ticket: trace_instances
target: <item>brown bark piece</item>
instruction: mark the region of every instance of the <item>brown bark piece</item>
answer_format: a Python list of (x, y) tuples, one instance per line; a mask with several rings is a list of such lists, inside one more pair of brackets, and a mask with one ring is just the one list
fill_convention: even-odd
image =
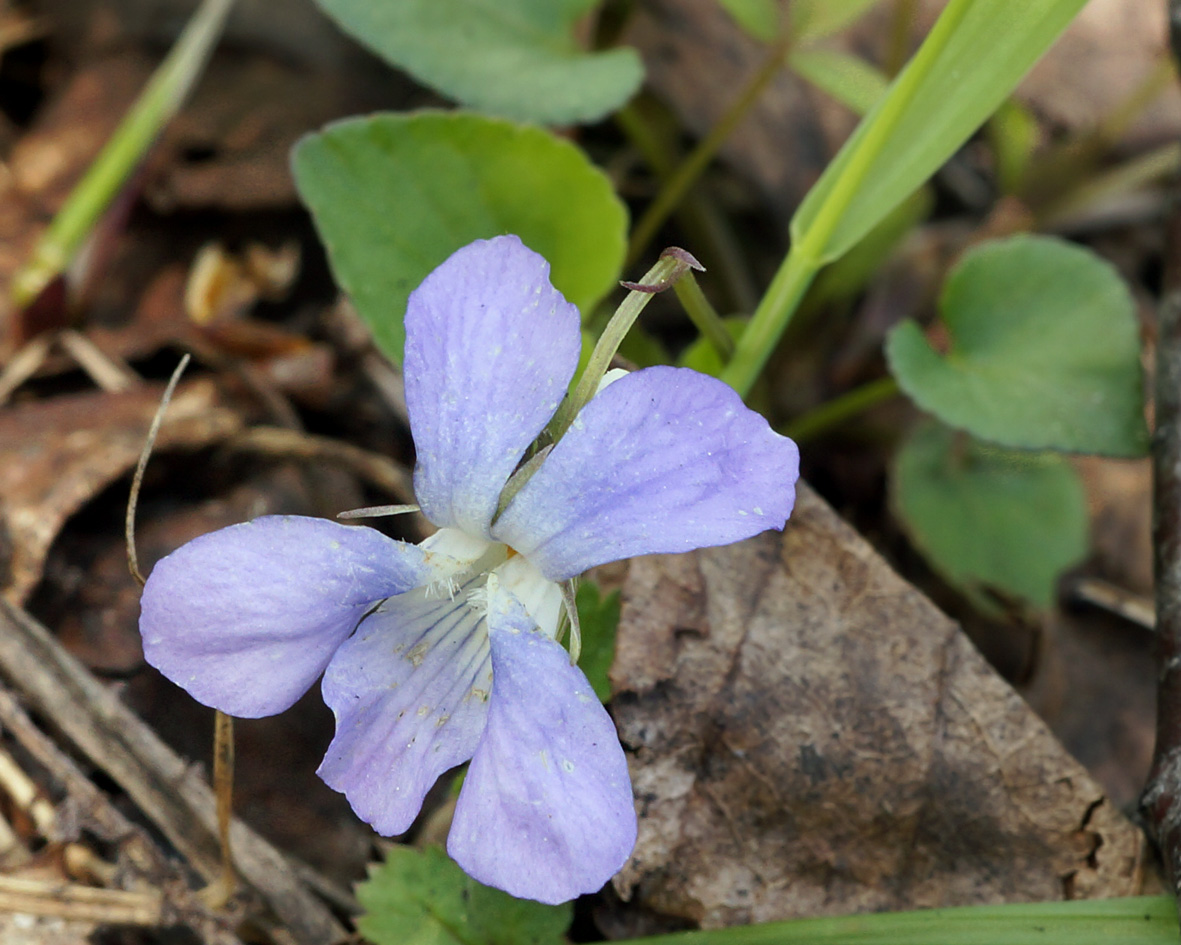
[[(164, 387), (145, 385), (122, 393), (93, 392), (29, 403), (7, 410), (0, 418), (0, 586), (7, 601), (19, 604), (37, 584), (50, 545), (69, 516), (136, 464)], [(216, 384), (204, 378), (179, 387), (171, 404), (155, 448), (197, 448), (217, 442), (241, 429), (242, 421), (238, 414), (221, 404)]]
[(900, 577), (811, 490), (804, 486), (788, 529), (730, 547), (633, 561), (618, 638), (615, 713), (624, 742), (635, 751), (631, 770), (641, 817), (636, 853), (615, 882), (619, 891), (658, 911), (715, 926), (815, 915), (1006, 901), (1130, 895), (1139, 890), (1142, 837), (1013, 690), (986, 664), (957, 626)]

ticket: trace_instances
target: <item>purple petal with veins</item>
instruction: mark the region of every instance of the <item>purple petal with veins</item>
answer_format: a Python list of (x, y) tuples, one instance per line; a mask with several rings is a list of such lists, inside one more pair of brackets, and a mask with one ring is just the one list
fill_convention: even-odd
[(581, 342), (579, 311), (549, 284), (549, 264), (512, 235), (471, 243), (437, 267), (409, 297), (406, 319), (405, 378), (407, 403), (416, 450), (415, 491), (423, 511), (437, 526), (458, 528), (473, 536), (488, 537), (489, 524), (506, 481), (530, 443), (541, 432), (565, 394), (578, 361)]
[(460, 794), (448, 842), (448, 852), (473, 878), (517, 896), (556, 904), (599, 889), (627, 861), (636, 840), (636, 822), (627, 765), (613, 724), (581, 670), (571, 665), (566, 650), (536, 630), (518, 602), (506, 594), (493, 592), (489, 620), (494, 686), (486, 726)]
[(794, 442), (773, 432), (763, 417), (747, 408), (735, 392), (722, 382), (688, 369), (653, 367), (628, 375), (612, 383), (592, 399), (497, 522), (492, 534), (524, 555), (550, 580), (563, 581), (599, 564), (643, 554), (680, 552), (738, 541), (770, 528), (782, 528), (793, 507), (799, 455)]
[(426, 793), (442, 773), (472, 757), (485, 726), (492, 678), (487, 632), (482, 615), (467, 602), (469, 586), (450, 598), (432, 597), (433, 591), (417, 590), (385, 602), (338, 651), (324, 675), (323, 697), (336, 716), (336, 733), (318, 772), (328, 785), (345, 794), (356, 813), (382, 835), (391, 836), (405, 832), (416, 817)]
[(285, 710), (299, 698), (324, 670), (336, 650), (376, 602), (424, 583), (431, 572), (419, 547), (395, 541), (370, 528), (342, 525), (321, 519), (292, 516), (267, 516), (200, 536), (157, 563), (143, 590), (140, 623), (145, 659), (200, 702), (239, 717), (261, 717)]

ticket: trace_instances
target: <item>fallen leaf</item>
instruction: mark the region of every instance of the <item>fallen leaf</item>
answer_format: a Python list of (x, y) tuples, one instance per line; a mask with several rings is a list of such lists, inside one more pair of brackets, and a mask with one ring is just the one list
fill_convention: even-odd
[(684, 556), (638, 559), (632, 563), (618, 635), (614, 709), (623, 740), (633, 750), (632, 773), (641, 821), (636, 853), (615, 881), (618, 892), (658, 911), (713, 927), (812, 915), (1010, 901), (1130, 895), (1140, 891), (1143, 839), (1015, 692), (989, 667), (957, 626), (900, 576), (806, 486), (785, 532)]
[[(0, 552), (7, 551), (8, 561), (0, 560), (0, 584), (5, 598), (19, 605), (38, 582), (49, 546), (68, 517), (117, 478), (128, 472), (136, 464), (163, 391), (162, 385), (147, 385), (119, 393), (93, 392), (28, 403), (8, 409), (0, 419)], [(223, 405), (214, 382), (202, 379), (180, 386), (171, 404), (155, 449), (197, 448), (220, 441), (243, 428), (240, 415)]]

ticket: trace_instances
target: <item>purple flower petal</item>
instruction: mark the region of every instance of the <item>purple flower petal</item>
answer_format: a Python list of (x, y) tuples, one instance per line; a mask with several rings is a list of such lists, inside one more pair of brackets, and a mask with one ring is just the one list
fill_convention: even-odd
[(425, 795), (443, 772), (471, 758), (484, 728), (491, 685), (491, 663), (483, 615), (468, 603), (471, 582), (452, 599), (432, 597), (433, 591), (420, 590), (386, 601), (339, 650), (326, 671), (322, 687), (324, 698), (336, 716), (337, 732), (317, 773), (333, 788), (345, 794), (356, 813), (379, 833), (388, 836), (405, 832), (415, 819)]
[(487, 726), (472, 761), (458, 801), (447, 850), (471, 877), (517, 896), (555, 904), (598, 889), (627, 861), (636, 840), (636, 820), (626, 762), (613, 724), (582, 672), (571, 665), (565, 649), (538, 632), (517, 601), (506, 611), (494, 601), (489, 616), (493, 671), (493, 687)]
[(367, 610), (384, 597), (401, 593), (430, 579), (423, 552), (415, 546), (395, 541), (370, 528), (344, 526), (324, 519), (270, 515), (201, 536), (156, 563), (142, 593), (140, 627), (146, 660), (200, 702), (239, 717), (259, 717), (280, 712), (295, 702), (322, 673), (339, 644), (352, 633)]
[(494, 536), (528, 557), (546, 577), (560, 582), (598, 564), (642, 554), (679, 552), (735, 542), (770, 528), (782, 528), (793, 507), (799, 454), (794, 442), (773, 432), (763, 417), (745, 407), (736, 393), (722, 382), (687, 369), (652, 367), (624, 377), (602, 390), (580, 413), (573, 425), (495, 524)]
[(405, 377), (407, 402), (417, 454), (415, 492), (425, 515), (439, 527), (456, 527), (474, 536), (486, 537), (502, 488), (526, 449), (552, 416), (576, 368), (580, 348), (579, 313), (549, 282), (549, 264), (511, 235), (464, 246), (433, 271), (409, 298), (406, 319)]

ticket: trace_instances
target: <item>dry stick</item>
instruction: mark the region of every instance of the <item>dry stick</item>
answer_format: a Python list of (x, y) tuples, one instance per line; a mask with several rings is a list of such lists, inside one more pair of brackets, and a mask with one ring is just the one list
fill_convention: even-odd
[[(1156, 739), (1152, 768), (1141, 803), (1163, 858), (1167, 881), (1174, 896), (1181, 903), (1181, 201), (1175, 191), (1166, 235), (1163, 297), (1159, 308), (1155, 392), (1155, 429), (1153, 445), (1154, 555), (1158, 675), (1158, 699)], [(1173, 56), (1181, 63), (1181, 0), (1169, 0)]]
[[(25, 695), (30, 706), (53, 723), (88, 759), (112, 777), (202, 877), (216, 880), (222, 865), (217, 833), (215, 797), (198, 770), (184, 762), (133, 712), (59, 644), (49, 632), (28, 615), (0, 598), (0, 674)], [(282, 854), (237, 819), (231, 826), (238, 875), (273, 911), (299, 945), (322, 945), (343, 938), (346, 932), (326, 908), (298, 880)]]
[(4, 686), (0, 684), (0, 727), (18, 743), (65, 790), (79, 823), (101, 839), (118, 846), (121, 861), (133, 877), (142, 877), (166, 892), (166, 908), (169, 922), (182, 921), (195, 931), (204, 945), (241, 945), (240, 939), (233, 934), (226, 918), (212, 913), (188, 889), (183, 867), (175, 860), (165, 856), (152, 842), (143, 828), (130, 822), (57, 745), (33, 723), (18, 701)]
[(214, 772), (213, 783), (217, 801), (218, 836), (222, 852), (222, 869), (219, 877), (207, 890), (208, 901), (213, 908), (222, 908), (232, 897), (236, 887), (236, 881), (230, 832), (233, 811), (232, 802), (235, 755), (234, 755), (233, 719), (219, 710), (215, 714), (214, 757)]

